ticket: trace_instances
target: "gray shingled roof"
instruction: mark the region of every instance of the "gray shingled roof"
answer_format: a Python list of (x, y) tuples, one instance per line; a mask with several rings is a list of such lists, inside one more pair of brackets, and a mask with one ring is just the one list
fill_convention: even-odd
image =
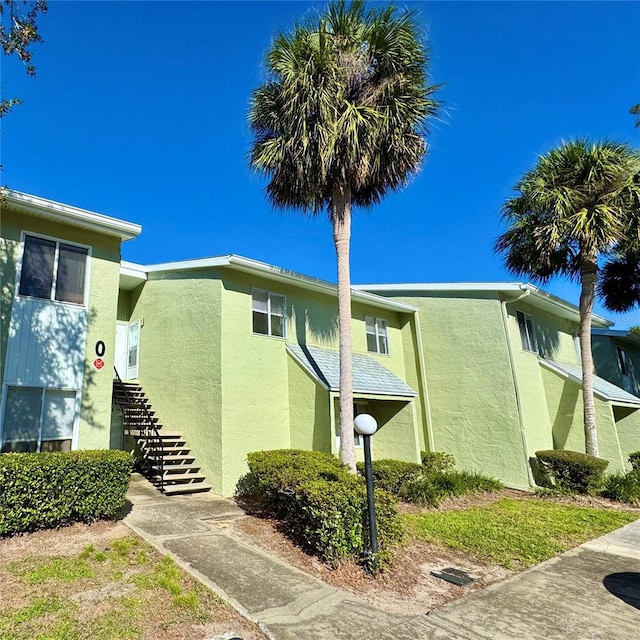
[[(391, 372), (372, 358), (361, 354), (353, 354), (353, 392), (360, 394), (385, 395), (395, 396), (412, 397), (418, 395), (415, 391)], [(332, 391), (339, 391), (339, 352), (317, 347), (288, 344), (287, 348), (292, 356), (315, 378)]]
[[(594, 375), (593, 379), (594, 393), (602, 398), (611, 402), (618, 403), (631, 404), (640, 406), (640, 398), (630, 393), (600, 377)], [(542, 363), (546, 365), (553, 370), (581, 385), (582, 383), (582, 369), (580, 365), (569, 364), (543, 359)]]

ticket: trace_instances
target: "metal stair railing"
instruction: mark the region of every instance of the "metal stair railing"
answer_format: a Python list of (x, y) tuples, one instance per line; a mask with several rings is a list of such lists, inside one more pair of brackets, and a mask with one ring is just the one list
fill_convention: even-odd
[[(158, 489), (164, 494), (164, 459), (163, 442), (152, 416), (145, 404), (139, 401), (129, 390), (121, 379), (115, 367), (114, 368), (119, 392), (125, 397), (125, 402), (115, 393), (114, 398), (122, 412), (123, 420), (123, 429), (138, 429), (147, 445), (147, 453), (141, 451), (142, 458), (149, 457), (149, 453), (153, 456), (154, 462), (146, 460), (152, 472), (156, 469), (159, 479)], [(142, 420), (135, 424), (130, 421), (130, 411), (133, 407), (142, 413)]]

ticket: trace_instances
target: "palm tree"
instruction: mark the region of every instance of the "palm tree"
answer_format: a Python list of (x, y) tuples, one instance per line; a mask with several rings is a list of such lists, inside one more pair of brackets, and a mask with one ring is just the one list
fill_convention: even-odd
[(635, 121), (635, 126), (636, 128), (640, 127), (640, 103), (638, 103), (630, 108), (629, 111), (630, 114), (638, 116)]
[(640, 307), (640, 247), (637, 243), (623, 242), (616, 249), (613, 258), (606, 263), (602, 269), (598, 289), (598, 293), (602, 299), (606, 308), (612, 311), (621, 313), (629, 311), (636, 307)]
[(277, 36), (266, 56), (267, 80), (253, 92), (248, 121), (254, 136), (250, 157), (250, 167), (269, 178), (266, 192), (271, 203), (280, 208), (292, 207), (312, 216), (327, 212), (331, 221), (337, 258), (338, 316), (340, 343), (340, 393), (341, 459), (355, 471), (351, 347), (351, 299), (349, 265), (351, 214), (353, 206), (367, 207), (378, 202), (389, 192), (403, 187), (419, 168), (426, 151), (427, 122), (436, 114), (438, 104), (432, 97), (437, 87), (428, 85), (425, 71), (428, 63), (428, 53), (411, 13), (391, 7), (366, 9), (360, 0), (347, 4), (343, 1), (329, 4), (322, 13), (291, 31)]
[(544, 282), (557, 275), (565, 275), (581, 283), (579, 336), (582, 364), (584, 423), (586, 454), (598, 456), (598, 448), (593, 389), (593, 363), (591, 345), (591, 322), (599, 270), (598, 259), (628, 235), (633, 222), (632, 207), (640, 192), (635, 176), (640, 172), (640, 154), (626, 145), (614, 142), (590, 143), (586, 139), (568, 142), (540, 157), (535, 168), (526, 173), (516, 186), (517, 195), (503, 205), (503, 215), (510, 227), (496, 241), (495, 250), (504, 255), (506, 267), (510, 272)]

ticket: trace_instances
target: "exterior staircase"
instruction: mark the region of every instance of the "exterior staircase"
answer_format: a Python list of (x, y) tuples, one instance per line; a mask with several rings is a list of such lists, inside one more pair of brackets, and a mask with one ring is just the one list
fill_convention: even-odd
[(137, 452), (144, 475), (165, 495), (185, 494), (210, 491), (211, 487), (197, 465), (195, 458), (181, 433), (164, 429), (157, 417), (141, 386), (136, 382), (123, 382), (116, 374), (113, 384), (113, 401), (121, 411), (124, 435), (133, 436), (137, 443)]

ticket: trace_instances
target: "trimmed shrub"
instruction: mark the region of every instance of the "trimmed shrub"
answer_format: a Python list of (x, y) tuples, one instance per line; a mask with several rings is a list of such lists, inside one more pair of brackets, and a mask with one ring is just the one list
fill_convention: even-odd
[(629, 463), (631, 464), (633, 471), (638, 472), (640, 472), (640, 451), (636, 452), (634, 452), (629, 455)]
[(603, 483), (604, 471), (608, 465), (608, 461), (585, 454), (572, 451), (548, 450), (535, 452), (537, 459), (552, 487), (556, 487), (563, 491), (593, 495), (599, 490)]
[[(408, 481), (416, 478), (422, 475), (424, 471), (421, 464), (391, 459), (372, 460), (372, 474), (375, 487), (383, 489), (394, 495), (398, 495), (404, 485)], [(363, 462), (357, 464), (359, 473), (364, 477), (365, 473)]]
[(425, 475), (408, 481), (403, 488), (399, 496), (403, 501), (433, 507), (437, 507), (446, 496), (442, 492), (442, 488), (433, 482), (433, 477)]
[(441, 473), (453, 469), (455, 466), (455, 459), (451, 454), (440, 452), (422, 451), (421, 454), (422, 465), (425, 474)]
[[(350, 473), (347, 467), (330, 454), (292, 450), (275, 450), (249, 453), (247, 457), (250, 472), (237, 483), (236, 495), (241, 498), (249, 498), (286, 523), (289, 535), (306, 546), (325, 561), (335, 563), (350, 555), (361, 561), (368, 534), (366, 488), (363, 478)], [(375, 491), (377, 523), (381, 566), (391, 559), (390, 547), (401, 539), (402, 531), (394, 498), (380, 488)]]
[(41, 453), (9, 453), (0, 455), (0, 535), (4, 536), (44, 528), (50, 528), (74, 521), (90, 522), (98, 518), (115, 519), (125, 503), (133, 462), (132, 456), (126, 452), (110, 450), (84, 451)]
[(625, 474), (619, 473), (609, 475), (605, 480), (604, 487), (602, 491), (603, 496), (616, 501), (623, 502), (636, 506), (640, 506), (640, 474), (635, 470)]

